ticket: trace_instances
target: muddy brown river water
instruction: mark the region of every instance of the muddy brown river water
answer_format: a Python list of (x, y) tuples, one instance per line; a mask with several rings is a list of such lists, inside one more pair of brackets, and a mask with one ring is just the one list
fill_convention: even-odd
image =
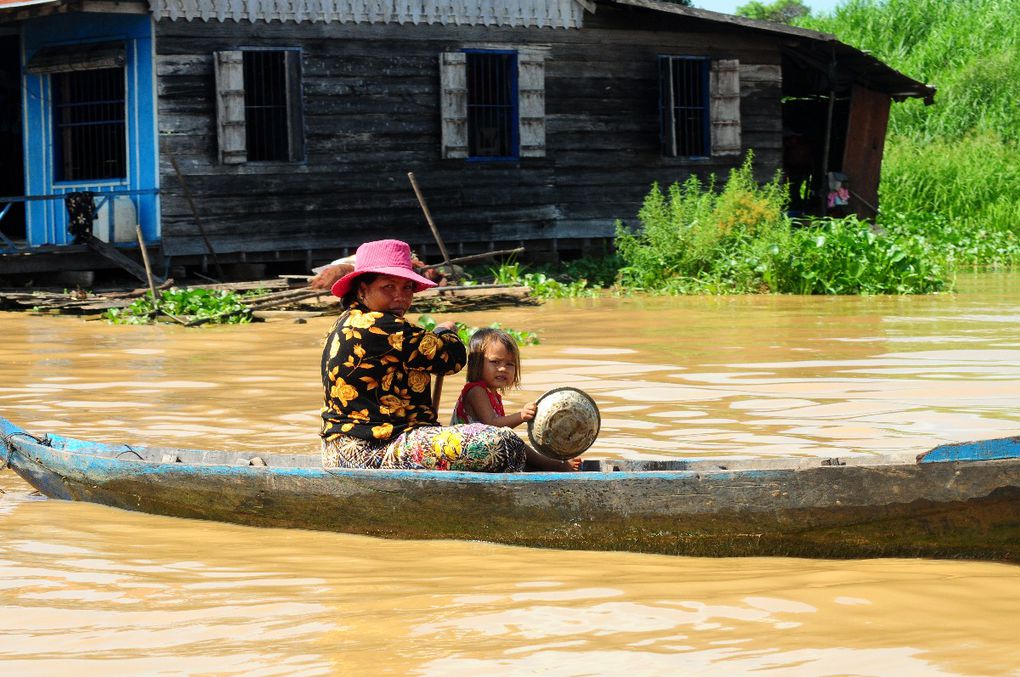
[[(119, 675), (544, 674), (1019, 675), (1020, 567), (990, 563), (918, 560), (699, 559), (618, 553), (558, 552), (466, 542), (407, 542), (292, 530), (259, 529), (138, 514), (94, 505), (41, 499), (7, 469), (0, 478), (0, 675)], [(548, 302), (541, 307), (437, 317), (539, 331), (542, 344), (523, 348), (523, 389), (507, 396), (508, 409), (559, 385), (576, 385), (596, 397), (604, 429), (587, 456), (620, 458), (863, 454), (926, 449), (938, 443), (1020, 434), (1020, 273), (963, 276), (958, 295), (860, 298), (766, 297), (629, 298)], [(315, 450), (319, 404), (318, 357), (329, 318), (222, 328), (121, 327), (73, 318), (0, 312), (0, 414), (29, 430), (104, 440), (208, 448)], [(447, 418), (463, 376), (447, 377), (443, 410)]]

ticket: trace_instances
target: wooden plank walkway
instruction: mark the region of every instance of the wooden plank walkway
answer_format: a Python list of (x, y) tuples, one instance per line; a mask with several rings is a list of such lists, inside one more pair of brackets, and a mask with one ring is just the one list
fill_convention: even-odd
[[(262, 290), (263, 294), (242, 297), (242, 302), (253, 312), (275, 311), (272, 317), (280, 317), (279, 312), (293, 311), (306, 318), (310, 313), (319, 315), (340, 314), (339, 300), (326, 290), (313, 289), (305, 285), (306, 280), (289, 276), (281, 278), (229, 283), (215, 283), (196, 285), (175, 285), (172, 279), (164, 281), (160, 288), (198, 288), (224, 290), (242, 293)], [(0, 288), (0, 310), (48, 312), (62, 314), (100, 314), (112, 308), (125, 308), (148, 293), (148, 288), (97, 291), (57, 289)], [(529, 287), (516, 285), (473, 285), (439, 287), (415, 294), (414, 312), (444, 312), (478, 310), (519, 305), (535, 305), (539, 302), (533, 298)]]

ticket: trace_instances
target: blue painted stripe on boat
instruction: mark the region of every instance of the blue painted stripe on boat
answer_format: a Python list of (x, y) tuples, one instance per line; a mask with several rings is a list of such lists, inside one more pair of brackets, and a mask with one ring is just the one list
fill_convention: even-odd
[[(96, 455), (100, 452), (145, 452), (145, 445), (111, 445), (52, 434), (47, 436), (53, 448), (33, 442), (35, 438), (0, 416), (0, 430), (6, 436), (15, 435), (11, 443), (30, 447), (35, 454), (48, 457), (64, 455), (70, 456), (61, 463), (82, 472), (94, 470), (110, 478), (126, 474), (169, 474), (190, 476), (257, 477), (268, 473), (274, 476), (321, 480), (331, 477), (371, 481), (385, 479), (405, 481), (424, 481), (445, 483), (504, 484), (563, 482), (609, 482), (638, 479), (678, 480), (710, 476), (717, 480), (735, 479), (764, 481), (794, 471), (790, 469), (692, 470), (561, 473), (521, 473), (493, 474), (456, 471), (325, 469), (314, 467), (261, 467), (205, 464), (145, 462), (128, 458), (113, 458)], [(1020, 436), (939, 446), (919, 456), (918, 463), (967, 462), (1020, 459)], [(11, 451), (4, 444), (0, 448), (0, 460), (8, 462)], [(176, 450), (184, 452), (198, 450)]]
[(981, 461), (1016, 459), (1020, 458), (1020, 437), (987, 440), (943, 445), (935, 448), (921, 455), (918, 460), (919, 463)]
[(11, 450), (7, 446), (6, 440), (12, 436), (17, 435), (26, 435), (25, 431), (3, 417), (0, 417), (0, 435), (2, 435), (2, 440), (0, 440), (0, 467), (5, 466), (9, 463)]
[(24, 432), (23, 430), (4, 418), (0, 416), (0, 433), (6, 436), (7, 435)]
[(7, 437), (13, 434), (16, 434), (22, 430), (5, 418), (0, 417), (0, 432), (3, 436), (3, 439), (0, 439), (0, 466), (5, 466), (11, 452), (7, 449)]
[[(150, 473), (182, 473), (190, 475), (236, 477), (244, 475), (257, 476), (268, 472), (274, 475), (310, 479), (324, 479), (330, 476), (371, 480), (386, 478), (404, 480), (423, 480), (461, 483), (470, 482), (483, 484), (504, 483), (540, 483), (554, 481), (615, 481), (627, 479), (688, 479), (696, 476), (717, 475), (723, 478), (738, 476), (742, 479), (765, 479), (787, 471), (774, 469), (730, 471), (660, 471), (529, 473), (483, 473), (459, 471), (334, 469), (278, 467), (262, 467), (204, 464), (140, 462), (125, 458), (106, 458), (94, 454), (100, 451), (145, 451), (145, 445), (112, 445), (51, 434), (47, 437), (54, 449), (74, 454), (78, 462), (91, 469), (111, 471), (115, 466), (119, 471)], [(201, 453), (201, 450), (183, 450), (176, 451)]]
[(54, 449), (76, 452), (89, 453), (100, 450), (127, 451), (135, 449), (144, 449), (142, 445), (132, 446), (124, 444), (111, 445), (99, 442), (87, 441), (55, 434), (49, 434), (47, 438)]
[[(144, 462), (97, 456), (90, 453), (89, 445), (77, 440), (76, 449), (55, 449), (26, 440), (19, 443), (52, 470), (61, 465), (98, 482), (130, 475), (172, 475), (178, 477), (222, 477), (226, 478), (259, 477), (269, 474), (278, 477), (317, 480), (333, 478), (371, 481), (392, 480), (452, 484), (538, 484), (552, 482), (614, 482), (645, 479), (664, 480), (679, 480), (710, 476), (723, 480), (767, 480), (793, 471), (790, 470), (755, 470), (706, 472), (698, 471), (672, 471), (525, 473), (482, 473), (455, 471), (338, 469), (267, 467)], [(91, 450), (117, 448), (96, 443)], [(72, 438), (61, 438), (66, 442)]]

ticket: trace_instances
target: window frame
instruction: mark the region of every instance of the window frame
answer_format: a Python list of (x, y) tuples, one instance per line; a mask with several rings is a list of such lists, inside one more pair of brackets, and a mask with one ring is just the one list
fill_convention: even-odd
[(291, 85), (286, 53), (282, 50), (260, 49), (256, 50), (242, 50), (242, 66), (244, 82), (244, 100), (247, 162), (286, 162), (291, 160), (291, 104), (289, 90)]
[(508, 147), (512, 153), (508, 155), (472, 155), (471, 150), (472, 128), (471, 122), (472, 112), (469, 68), (472, 61), (467, 57), (465, 65), (465, 92), (467, 112), (466, 129), (468, 140), (467, 161), (475, 163), (498, 162), (516, 162), (521, 158), (520, 130), (520, 56), (518, 50), (508, 49), (465, 48), (460, 51), (468, 57), (473, 55), (490, 56), (512, 56), (509, 62), (508, 85), (509, 111), (510, 119), (507, 127), (509, 132)]
[[(299, 47), (243, 47), (213, 53), (217, 104), (217, 135), (219, 164), (266, 166), (298, 164), (306, 162), (305, 123), (303, 100), (303, 49)], [(284, 80), (283, 84), (286, 122), (286, 158), (249, 160), (248, 144), (249, 132), (248, 111), (250, 107), (248, 94), (245, 85), (247, 54), (268, 52), (282, 53), (284, 57)]]
[[(658, 55), (658, 65), (660, 136), (661, 153), (663, 157), (685, 160), (709, 160), (712, 155), (712, 101), (711, 82), (712, 59), (706, 56), (686, 55), (664, 55)], [(701, 102), (700, 106), (687, 106), (686, 108), (701, 111), (700, 133), (700, 147), (704, 152), (700, 154), (684, 154), (679, 151), (681, 136), (678, 132), (678, 118), (675, 113), (677, 109), (674, 84), (676, 79), (674, 70), (677, 64), (697, 62)]]
[(442, 51), (438, 54), (439, 96), (439, 153), (442, 160), (468, 161), (467, 99), (466, 48), (490, 51), (503, 50), (517, 52), (517, 74), (518, 137), (517, 157), (506, 161), (519, 163), (545, 158), (547, 154), (546, 111), (546, 62), (551, 48), (545, 46), (510, 44), (473, 43)]
[[(54, 183), (76, 184), (87, 183), (120, 182), (126, 179), (129, 173), (128, 122), (128, 92), (127, 73), (124, 65), (111, 65), (98, 68), (86, 67), (62, 69), (49, 73), (50, 101), (50, 123), (52, 127), (52, 142), (53, 178)], [(119, 100), (121, 116), (118, 123), (115, 119), (112, 124), (119, 124), (120, 130), (118, 135), (115, 131), (110, 138), (119, 138), (119, 144), (113, 151), (119, 156), (115, 159), (121, 170), (119, 174), (107, 176), (85, 175), (67, 176), (66, 169), (69, 157), (66, 153), (74, 153), (74, 145), (68, 146), (65, 141), (71, 127), (96, 126), (109, 124), (109, 120), (86, 124), (61, 121), (61, 112), (83, 102), (62, 102), (63, 97), (59, 90), (65, 78), (84, 76), (99, 71), (118, 71), (120, 87), (120, 99), (109, 99), (104, 101), (116, 104)], [(84, 103), (88, 105), (103, 105), (104, 100), (98, 99)]]

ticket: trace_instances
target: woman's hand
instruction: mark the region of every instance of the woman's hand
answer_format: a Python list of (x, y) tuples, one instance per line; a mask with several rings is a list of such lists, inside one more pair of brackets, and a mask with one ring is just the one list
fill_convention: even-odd
[(445, 322), (436, 324), (433, 331), (441, 329), (453, 331), (456, 331), (456, 326), (455, 322), (451, 321), (447, 321)]

